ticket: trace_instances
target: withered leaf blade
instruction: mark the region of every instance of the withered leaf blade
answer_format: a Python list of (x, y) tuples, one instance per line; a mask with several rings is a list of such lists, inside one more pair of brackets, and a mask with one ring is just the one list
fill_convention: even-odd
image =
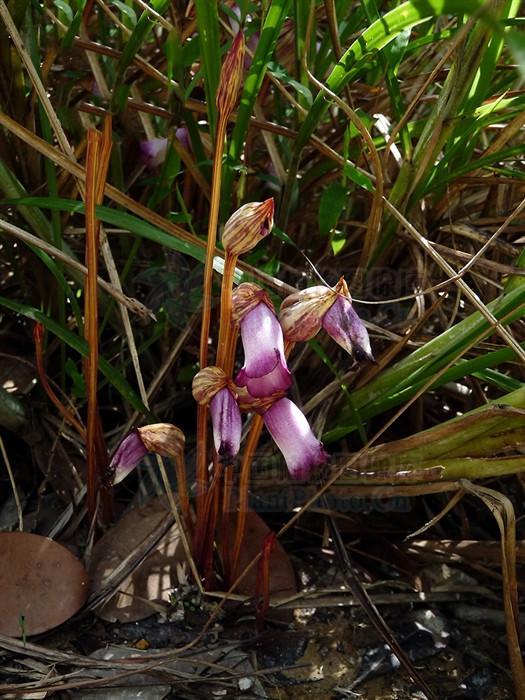
[(42, 633), (59, 625), (67, 620), (79, 610), (86, 600), (88, 591), (87, 573), (82, 563), (65, 547), (46, 537), (28, 533), (0, 533), (0, 633), (17, 637)]

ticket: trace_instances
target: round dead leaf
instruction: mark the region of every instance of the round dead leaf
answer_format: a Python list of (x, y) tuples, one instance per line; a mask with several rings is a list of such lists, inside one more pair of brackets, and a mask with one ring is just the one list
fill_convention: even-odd
[[(176, 567), (186, 560), (177, 525), (175, 523), (161, 536), (152, 552), (118, 585), (116, 593), (105, 603), (97, 608), (95, 612), (101, 618), (109, 622), (134, 622), (145, 618), (155, 613), (159, 607), (154, 604), (169, 601), (170, 594), (178, 583)], [(107, 531), (95, 545), (89, 569), (91, 584), (91, 594), (99, 592), (104, 589), (109, 576), (133, 552), (140, 554), (170, 513), (166, 498), (154, 498), (142, 507), (136, 508), (125, 514), (114, 527)]]
[(0, 533), (0, 633), (16, 637), (41, 633), (59, 625), (75, 614), (86, 601), (88, 589), (87, 574), (82, 563), (71, 554), (65, 547), (46, 537), (28, 533)]

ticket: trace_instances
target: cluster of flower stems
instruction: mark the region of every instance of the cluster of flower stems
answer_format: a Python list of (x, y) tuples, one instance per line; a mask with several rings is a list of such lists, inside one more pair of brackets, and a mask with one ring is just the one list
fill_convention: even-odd
[[(224, 255), (219, 326), (214, 365), (208, 363), (213, 272), (217, 236), (223, 154), (228, 120), (237, 102), (242, 76), (244, 49), (243, 34), (238, 33), (223, 63), (217, 101), (219, 118), (216, 134), (211, 201), (203, 289), (203, 304), (199, 359), (200, 369), (193, 381), (193, 394), (197, 404), (197, 459), (195, 509), (190, 506), (184, 460), (184, 434), (175, 426), (159, 424), (138, 428), (123, 440), (110, 460), (109, 479), (118, 484), (149, 451), (174, 458), (177, 473), (179, 500), (185, 525), (192, 539), (193, 553), (205, 583), (214, 584), (214, 543), (218, 541), (224, 579), (228, 582), (235, 578), (246, 522), (249, 480), (253, 455), (264, 425), (282, 452), (290, 475), (297, 479), (307, 479), (313, 469), (326, 461), (327, 455), (322, 444), (314, 435), (304, 414), (286, 395), (293, 381), (286, 361), (295, 343), (310, 340), (323, 328), (339, 345), (356, 358), (372, 358), (367, 331), (354, 310), (346, 283), (342, 278), (335, 287), (315, 286), (293, 294), (283, 301), (278, 316), (267, 293), (256, 284), (243, 283), (234, 289), (234, 274), (238, 257), (252, 250), (273, 229), (274, 199), (246, 204), (236, 211), (225, 224), (221, 239)], [(238, 504), (231, 503), (234, 471), (233, 464), (240, 450), (243, 411), (253, 415), (240, 463)], [(239, 332), (244, 352), (244, 364), (234, 377), (234, 368)], [(213, 450), (208, 447), (208, 426), (210, 416), (213, 430)], [(230, 518), (233, 510), (238, 511), (232, 543)]]

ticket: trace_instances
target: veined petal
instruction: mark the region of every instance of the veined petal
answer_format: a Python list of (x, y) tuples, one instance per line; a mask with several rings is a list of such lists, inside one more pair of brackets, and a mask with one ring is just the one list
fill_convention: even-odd
[(135, 469), (148, 452), (141, 439), (137, 430), (134, 430), (121, 441), (112, 457), (109, 465), (107, 481), (114, 485), (120, 483), (129, 473)]
[(275, 315), (264, 303), (260, 303), (255, 308), (245, 315), (240, 324), (241, 334), (245, 357), (245, 364), (237, 376), (236, 383), (240, 386), (246, 386), (250, 394), (258, 399), (267, 396), (277, 391), (285, 391), (291, 386), (291, 375), (287, 367), (284, 352), (284, 341), (281, 327)]
[(337, 299), (323, 317), (322, 325), (326, 332), (344, 349), (350, 354), (354, 354), (357, 360), (365, 358), (373, 361), (373, 357), (370, 344), (368, 333), (362, 321), (356, 313), (350, 300), (345, 297), (338, 295)]
[(285, 458), (288, 470), (293, 479), (307, 479), (312, 469), (326, 461), (328, 456), (321, 442), (316, 439), (304, 414), (292, 401), (285, 397), (280, 399), (267, 410), (263, 418), (266, 426)]
[(221, 457), (232, 458), (238, 453), (240, 446), (242, 423), (240, 411), (236, 400), (229, 388), (224, 387), (215, 394), (210, 403), (210, 411), (212, 420), (214, 441), (215, 448), (217, 452)]

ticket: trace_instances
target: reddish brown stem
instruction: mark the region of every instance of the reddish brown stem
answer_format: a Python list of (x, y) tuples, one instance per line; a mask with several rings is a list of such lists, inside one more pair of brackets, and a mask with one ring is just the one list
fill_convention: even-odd
[(58, 410), (66, 422), (70, 424), (77, 432), (84, 442), (86, 438), (86, 430), (84, 426), (62, 402), (50, 386), (44, 366), (43, 355), (43, 342), (44, 328), (41, 323), (36, 323), (34, 327), (33, 334), (35, 345), (35, 362), (40, 381), (48, 397)]
[(276, 535), (273, 531), (266, 535), (264, 540), (261, 557), (258, 563), (257, 586), (257, 596), (262, 596), (257, 608), (257, 626), (260, 632), (264, 626), (264, 622), (268, 612), (270, 595), (270, 561), (273, 548), (276, 542)]
[(237, 261), (237, 256), (226, 252), (222, 282), (221, 287), (221, 305), (218, 346), (217, 355), (217, 366), (222, 368), (228, 373), (226, 366), (228, 358), (229, 342), (232, 329), (232, 291), (235, 268)]
[[(219, 212), (223, 149), (226, 130), (226, 120), (219, 118), (213, 168), (212, 193), (208, 226), (208, 234), (203, 286), (203, 301), (199, 357), (200, 370), (208, 365), (208, 343), (209, 337), (212, 299), (213, 265)], [(204, 516), (204, 505), (208, 483), (207, 464), (207, 421), (208, 411), (206, 407), (199, 405), (197, 409), (197, 466), (196, 470), (197, 486), (197, 496), (196, 500), (197, 522), (194, 544), (197, 551), (202, 550), (204, 533), (206, 528), (206, 522)]]
[(233, 467), (228, 464), (224, 472), (222, 497), (221, 520), (221, 534), (220, 538), (221, 550), (221, 558), (223, 566), (224, 577), (226, 581), (230, 581), (231, 561), (230, 536), (230, 519), (231, 495), (233, 479)]
[(253, 419), (242, 459), (239, 486), (239, 510), (237, 520), (236, 532), (232, 557), (231, 572), (232, 579), (236, 576), (236, 571), (244, 536), (248, 503), (248, 491), (249, 479), (254, 452), (260, 437), (263, 425), (263, 418), (256, 414)]
[[(107, 466), (108, 456), (101, 425), (98, 407), (98, 307), (97, 283), (100, 224), (96, 215), (96, 205), (102, 201), (111, 147), (111, 124), (108, 118), (104, 125), (104, 135), (93, 129), (88, 130), (88, 139), (86, 163), (86, 184), (85, 197), (86, 225), (85, 252), (87, 272), (85, 287), (85, 338), (88, 345), (88, 354), (85, 364), (85, 372), (87, 399), (86, 449), (87, 459), (87, 499), (89, 519), (93, 520), (96, 510), (101, 475)], [(100, 500), (103, 520), (107, 520), (110, 510), (109, 493), (103, 492)]]

